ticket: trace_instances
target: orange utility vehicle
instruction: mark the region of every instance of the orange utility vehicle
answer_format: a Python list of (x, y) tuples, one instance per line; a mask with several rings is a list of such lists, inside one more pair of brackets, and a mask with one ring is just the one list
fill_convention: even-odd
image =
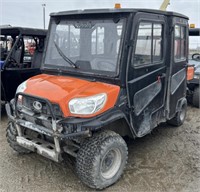
[(127, 145), (123, 137), (128, 136), (132, 138), (141, 137), (149, 133), (159, 124), (166, 121), (178, 127), (184, 122), (187, 107), (186, 94), (186, 89), (188, 37), (188, 18), (178, 13), (154, 10), (136, 9), (105, 9), (101, 10), (84, 10), (52, 13), (51, 16), (45, 52), (42, 65), (43, 74), (31, 78), (24, 82), (18, 87), (15, 98), (6, 107), (10, 120), (7, 130), (7, 139), (13, 149), (20, 153), (36, 152), (57, 162), (62, 161), (64, 152), (76, 157), (76, 171), (81, 180), (91, 188), (102, 189), (115, 183), (121, 176), (127, 162), (128, 154)]

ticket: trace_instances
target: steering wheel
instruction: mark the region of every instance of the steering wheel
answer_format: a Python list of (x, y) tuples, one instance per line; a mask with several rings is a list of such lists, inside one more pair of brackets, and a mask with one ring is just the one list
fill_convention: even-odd
[(110, 61), (104, 60), (106, 61), (102, 60), (104, 61), (99, 61), (98, 60), (97, 65), (102, 67), (98, 67), (102, 70), (103, 68), (103, 70), (108, 71), (114, 71), (116, 66), (114, 65), (116, 64)]
[(20, 64), (17, 62), (15, 58), (11, 57), (10, 56), (9, 61), (8, 67), (13, 68), (20, 68)]
[(200, 61), (200, 54), (198, 53), (196, 53), (192, 55), (192, 59), (196, 61)]

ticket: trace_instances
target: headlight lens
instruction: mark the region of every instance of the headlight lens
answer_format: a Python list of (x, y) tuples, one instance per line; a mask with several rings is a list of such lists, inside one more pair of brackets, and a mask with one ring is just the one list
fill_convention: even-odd
[(104, 105), (106, 101), (107, 97), (108, 96), (104, 93), (103, 93), (89, 97), (79, 98), (72, 99), (69, 103), (69, 108), (71, 113), (74, 114), (85, 115), (89, 115), (95, 113), (103, 108)]
[(25, 81), (19, 85), (16, 91), (16, 94), (20, 92), (24, 92), (27, 87), (27, 81)]

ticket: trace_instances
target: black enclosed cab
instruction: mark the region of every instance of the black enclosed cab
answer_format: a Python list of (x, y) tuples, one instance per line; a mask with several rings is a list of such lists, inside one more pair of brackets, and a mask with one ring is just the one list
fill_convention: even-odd
[(61, 161), (64, 153), (70, 154), (76, 158), (76, 171), (81, 180), (90, 187), (100, 189), (107, 187), (116, 182), (122, 174), (128, 158), (128, 149), (123, 137), (128, 136), (132, 138), (141, 137), (149, 133), (159, 124), (166, 121), (173, 125), (178, 126), (182, 125), (185, 119), (187, 106), (186, 95), (186, 84), (188, 52), (188, 17), (177, 13), (153, 10), (137, 9), (105, 9), (101, 10), (88, 10), (53, 13), (51, 17), (42, 67), (43, 74), (31, 78), (21, 84), (17, 89), (15, 99), (5, 106), (10, 120), (7, 130), (7, 138), (12, 148), (20, 153), (36, 152), (57, 162)]
[(192, 79), (188, 81), (187, 88), (187, 97), (188, 101), (194, 105), (195, 107), (200, 108), (200, 86), (199, 88), (200, 82), (200, 28), (190, 28), (189, 31), (189, 62), (188, 60), (189, 65), (193, 65), (194, 67), (194, 75)]
[(20, 84), (27, 79), (33, 76), (41, 73), (40, 71), (41, 61), (43, 53), (45, 40), (47, 31), (46, 30), (30, 28), (14, 27), (0, 27), (0, 43), (1, 57), (0, 61), (1, 69), (1, 101), (10, 101), (15, 95), (16, 90), (19, 84)]

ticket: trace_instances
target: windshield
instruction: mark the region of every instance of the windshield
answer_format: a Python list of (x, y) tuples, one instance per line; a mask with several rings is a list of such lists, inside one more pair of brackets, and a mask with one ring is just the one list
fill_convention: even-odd
[(57, 25), (55, 21), (53, 21), (51, 26), (50, 33), (49, 41), (47, 46), (47, 50), (44, 62), (44, 67), (49, 69), (68, 70), (76, 70), (77, 72), (92, 73), (107, 75), (113, 75), (113, 76), (117, 74), (117, 66), (120, 49), (120, 45), (122, 41), (122, 34), (124, 22), (124, 19), (119, 19), (115, 22), (113, 19), (93, 20), (89, 20), (82, 19), (78, 20), (60, 20)]

